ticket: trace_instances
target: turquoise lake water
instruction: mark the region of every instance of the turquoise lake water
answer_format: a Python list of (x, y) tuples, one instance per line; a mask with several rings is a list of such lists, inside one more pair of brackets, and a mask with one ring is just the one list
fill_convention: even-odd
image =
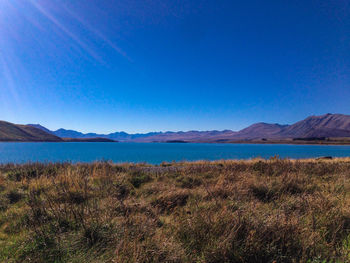
[(33, 162), (87, 162), (103, 160), (117, 162), (145, 162), (153, 164), (158, 164), (164, 161), (168, 162), (175, 161), (212, 160), (229, 159), (248, 159), (256, 157), (269, 158), (277, 155), (282, 158), (308, 158), (324, 156), (343, 157), (350, 157), (350, 146), (306, 145), (288, 145), (266, 144), (206, 144), (184, 143), (0, 143), (0, 163), (5, 163), (12, 162), (16, 163)]

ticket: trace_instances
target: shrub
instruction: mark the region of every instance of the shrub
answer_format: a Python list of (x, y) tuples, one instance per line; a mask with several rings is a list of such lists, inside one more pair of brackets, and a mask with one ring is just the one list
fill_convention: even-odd
[(153, 207), (158, 208), (161, 213), (168, 212), (168, 213), (175, 209), (176, 207), (180, 207), (185, 206), (189, 197), (189, 194), (185, 192), (171, 192), (159, 197), (151, 203)]
[(199, 186), (203, 183), (202, 182), (201, 180), (197, 178), (193, 178), (189, 176), (181, 176), (176, 179), (177, 185), (182, 188), (186, 188), (191, 189)]
[(18, 192), (17, 190), (11, 190), (7, 195), (8, 201), (9, 199), (10, 204), (13, 204), (18, 202), (23, 198), (23, 194)]
[(130, 178), (129, 179), (130, 183), (136, 188), (138, 188), (143, 184), (148, 182), (151, 181), (151, 177), (147, 174), (140, 172), (133, 172)]

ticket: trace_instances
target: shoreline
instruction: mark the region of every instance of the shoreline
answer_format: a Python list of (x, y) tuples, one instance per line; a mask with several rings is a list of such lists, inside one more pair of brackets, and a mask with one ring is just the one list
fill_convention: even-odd
[(259, 157), (243, 159), (229, 159), (207, 160), (203, 159), (199, 160), (187, 161), (164, 161), (160, 163), (138, 162), (117, 162), (110, 160), (104, 160), (86, 161), (88, 162), (81, 161), (77, 162), (67, 161), (44, 161), (30, 162), (32, 161), (24, 162), (0, 162), (0, 168), (4, 166), (11, 165), (19, 166), (36, 165), (36, 164), (45, 166), (50, 165), (71, 165), (71, 166), (108, 164), (115, 167), (122, 166), (133, 166), (141, 168), (154, 168), (162, 170), (172, 167), (173, 168), (190, 166), (205, 165), (213, 166), (220, 165), (235, 164), (239, 163), (248, 164), (264, 162), (265, 163), (269, 163), (278, 161), (285, 162), (297, 162), (301, 163), (318, 162), (334, 163), (339, 162), (350, 162), (350, 156), (344, 157), (322, 156), (318, 157), (302, 158), (282, 158), (278, 156), (276, 157), (265, 158)]
[(163, 142), (162, 141), (156, 142), (155, 141), (151, 142), (146, 142), (124, 141), (101, 140), (70, 139), (72, 140), (54, 141), (0, 141), (0, 143), (119, 143), (124, 144), (122, 143), (145, 144), (245, 144), (268, 145), (303, 145), (307, 146), (308, 145), (341, 146), (350, 146), (350, 141), (346, 142), (329, 141), (329, 142), (319, 141), (313, 142), (315, 141), (306, 142), (308, 141), (295, 141), (295, 142), (287, 140), (283, 141), (230, 141), (226, 142), (208, 141), (180, 141), (172, 142), (167, 141)]

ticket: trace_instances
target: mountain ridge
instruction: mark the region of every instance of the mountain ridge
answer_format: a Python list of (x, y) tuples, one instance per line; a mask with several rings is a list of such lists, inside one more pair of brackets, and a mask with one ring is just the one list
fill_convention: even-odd
[(350, 115), (338, 114), (328, 114), (316, 116), (310, 116), (293, 124), (286, 125), (275, 123), (265, 123), (263, 122), (255, 123), (239, 131), (226, 130), (220, 131), (215, 130), (209, 131), (197, 131), (161, 132), (155, 132), (131, 134), (124, 132), (116, 132), (108, 134), (87, 133), (85, 134), (77, 131), (64, 129), (62, 128), (55, 131), (51, 131), (39, 124), (33, 125), (37, 128), (41, 128), (48, 131), (53, 135), (63, 138), (105, 138), (115, 140), (122, 142), (165, 142), (169, 141), (200, 142), (220, 142), (246, 140), (269, 139), (283, 139), (304, 138), (315, 137), (313, 138), (324, 137), (350, 137)]

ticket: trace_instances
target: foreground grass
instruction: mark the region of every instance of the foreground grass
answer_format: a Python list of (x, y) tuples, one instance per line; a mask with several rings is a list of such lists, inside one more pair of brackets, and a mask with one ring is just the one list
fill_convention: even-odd
[(204, 162), (165, 164), (159, 166), (103, 163), (83, 164), (50, 164), (0, 165), (0, 262), (311, 262), (350, 262), (350, 159), (326, 160), (305, 160), (299, 161), (273, 159), (269, 160)]

